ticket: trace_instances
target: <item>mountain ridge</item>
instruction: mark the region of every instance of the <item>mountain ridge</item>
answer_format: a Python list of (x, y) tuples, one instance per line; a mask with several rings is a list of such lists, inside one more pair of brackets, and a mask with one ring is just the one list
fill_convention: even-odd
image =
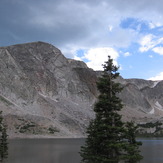
[[(17, 137), (81, 137), (85, 136), (85, 130), (90, 120), (94, 117), (93, 106), (98, 96), (98, 91), (96, 87), (96, 83), (101, 72), (97, 72), (87, 67), (87, 66), (84, 62), (66, 58), (59, 49), (50, 44), (39, 41), (25, 44), (20, 44), (4, 47), (0, 47), (0, 107), (3, 112), (8, 129), (9, 136), (12, 138)], [(152, 121), (154, 122), (158, 120), (162, 121), (163, 109), (163, 96), (161, 91), (163, 88), (163, 81), (156, 82), (154, 81), (148, 81), (141, 79), (126, 79), (120, 78), (116, 80), (125, 87), (120, 96), (124, 104), (124, 108), (121, 113), (124, 120), (133, 120), (138, 123), (143, 123)]]

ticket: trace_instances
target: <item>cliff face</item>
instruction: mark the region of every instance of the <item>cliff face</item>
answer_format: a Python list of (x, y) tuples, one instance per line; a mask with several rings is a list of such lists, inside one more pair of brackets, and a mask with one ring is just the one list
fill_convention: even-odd
[[(118, 82), (122, 83), (122, 84), (124, 88), (120, 95), (120, 97), (124, 103), (124, 108), (122, 111), (123, 117), (130, 120), (130, 119), (134, 120), (139, 123), (140, 121), (140, 123), (152, 121), (156, 121), (158, 120), (162, 121), (163, 111), (163, 102), (162, 104), (163, 97), (163, 93), (162, 95), (163, 86), (162, 88), (163, 81), (152, 81), (140, 79), (122, 79)], [(123, 112), (127, 111), (126, 112), (126, 113)]]
[[(89, 122), (94, 116), (93, 110), (93, 105), (97, 98), (98, 92), (96, 88), (96, 84), (98, 73), (88, 68), (84, 62), (68, 59), (55, 47), (49, 44), (41, 42), (36, 42), (32, 43), (24, 44), (0, 48), (0, 109), (2, 110), (5, 117), (5, 121), (8, 126), (8, 132), (11, 137), (79, 137), (84, 135), (85, 129)], [(124, 108), (122, 112), (124, 120), (130, 120), (132, 119), (138, 122), (144, 122), (160, 120), (163, 113), (163, 96), (162, 92), (163, 88), (163, 81), (158, 82), (141, 80), (139, 79), (126, 79), (119, 78), (118, 81), (122, 83), (124, 87), (123, 91), (120, 95), (124, 103)]]
[(79, 136), (83, 135), (85, 127), (93, 116), (91, 108), (96, 98), (97, 92), (95, 85), (97, 80), (96, 73), (92, 70), (87, 68), (85, 63), (68, 59), (61, 54), (60, 50), (49, 44), (41, 42), (35, 42), (37, 43), (32, 43), (0, 48), (0, 107), (5, 116), (11, 136), (20, 136), (32, 134), (37, 135), (42, 135), (49, 134), (49, 136)]

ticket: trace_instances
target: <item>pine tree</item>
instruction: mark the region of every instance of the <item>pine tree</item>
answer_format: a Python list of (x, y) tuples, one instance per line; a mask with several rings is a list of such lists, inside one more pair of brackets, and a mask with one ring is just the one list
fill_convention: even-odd
[(143, 144), (142, 143), (137, 141), (136, 140), (136, 134), (138, 127), (138, 126), (133, 123), (135, 122), (128, 122), (125, 124), (126, 130), (126, 135), (125, 133), (126, 139), (127, 141), (128, 139), (128, 143), (126, 144), (125, 149), (126, 153), (124, 157), (125, 159), (126, 161), (127, 159), (126, 163), (137, 163), (139, 161), (143, 159), (143, 158), (140, 154), (139, 146)]
[(8, 135), (7, 134), (6, 127), (3, 123), (2, 110), (0, 113), (0, 160), (2, 161), (6, 158), (8, 157), (8, 144), (7, 139)]
[(81, 147), (81, 151), (80, 154), (82, 158), (82, 163), (118, 163), (122, 160), (126, 161), (131, 160), (130, 155), (130, 144), (127, 140), (129, 135), (130, 128), (121, 120), (121, 116), (119, 112), (123, 107), (121, 99), (117, 96), (119, 92), (121, 92), (122, 88), (120, 84), (115, 82), (115, 79), (119, 76), (118, 69), (114, 64), (113, 66), (113, 61), (109, 56), (107, 62), (103, 65), (104, 69), (102, 76), (97, 83), (97, 87), (100, 93), (99, 98), (98, 96), (98, 101), (95, 105), (94, 109), (95, 113), (95, 119), (91, 121), (88, 127), (87, 132), (88, 137), (87, 137), (85, 145)]

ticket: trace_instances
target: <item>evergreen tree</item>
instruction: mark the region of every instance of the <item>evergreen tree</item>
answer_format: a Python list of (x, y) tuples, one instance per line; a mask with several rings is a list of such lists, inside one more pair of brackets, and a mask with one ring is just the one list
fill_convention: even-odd
[(137, 141), (136, 140), (136, 134), (138, 127), (138, 126), (133, 123), (135, 122), (128, 122), (125, 124), (126, 130), (126, 140), (128, 140), (128, 142), (125, 147), (125, 149), (126, 153), (124, 157), (125, 159), (126, 161), (127, 159), (126, 163), (136, 163), (142, 159), (144, 158), (140, 155), (140, 153), (139, 146), (143, 144), (142, 143)]
[[(98, 101), (95, 105), (94, 109), (95, 113), (95, 119), (91, 121), (89, 127), (88, 125), (87, 131), (88, 137), (87, 137), (85, 145), (81, 147), (81, 151), (80, 154), (82, 158), (82, 163), (119, 163), (121, 160), (126, 161), (131, 160), (130, 155), (130, 148), (130, 144), (134, 145), (128, 141), (130, 128), (121, 120), (121, 115), (118, 113), (123, 107), (121, 99), (117, 95), (122, 89), (121, 85), (114, 80), (119, 76), (118, 69), (114, 64), (113, 66), (113, 61), (109, 56), (107, 62), (103, 65), (104, 69), (102, 76), (97, 83), (97, 87), (100, 93), (99, 98), (98, 96)], [(135, 145), (133, 150), (139, 146)]]
[(3, 161), (6, 157), (7, 159), (8, 153), (8, 145), (7, 138), (8, 136), (6, 131), (6, 127), (3, 123), (2, 110), (0, 113), (0, 160)]

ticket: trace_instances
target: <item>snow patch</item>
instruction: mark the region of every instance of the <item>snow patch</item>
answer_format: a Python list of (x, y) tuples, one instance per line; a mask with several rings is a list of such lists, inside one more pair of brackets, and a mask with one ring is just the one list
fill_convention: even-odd
[(161, 104), (160, 105), (158, 101), (157, 100), (154, 107), (159, 110), (163, 111), (163, 108)]
[(153, 107), (152, 110), (148, 113), (150, 114), (154, 114), (155, 110)]
[(151, 88), (153, 88), (161, 81), (154, 81), (154, 82)]

